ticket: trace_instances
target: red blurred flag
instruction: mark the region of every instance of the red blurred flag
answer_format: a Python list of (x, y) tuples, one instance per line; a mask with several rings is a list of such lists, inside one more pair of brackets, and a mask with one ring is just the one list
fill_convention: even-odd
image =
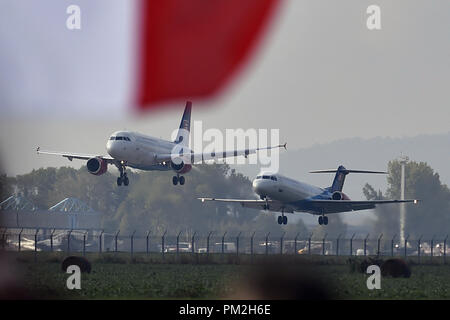
[(140, 109), (148, 108), (154, 103), (175, 99), (181, 99), (208, 96), (219, 90), (246, 58), (279, 0), (141, 0), (141, 19), (138, 67), (137, 104)]

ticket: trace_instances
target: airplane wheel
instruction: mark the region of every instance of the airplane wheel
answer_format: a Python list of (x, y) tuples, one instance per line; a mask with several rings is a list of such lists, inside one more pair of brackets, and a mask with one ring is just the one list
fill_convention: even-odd
[(288, 216), (283, 216), (282, 219), (283, 217), (283, 221), (282, 221), (284, 225), (286, 225), (288, 220), (287, 217)]
[(178, 177), (177, 176), (173, 176), (172, 182), (173, 180), (173, 185), (177, 185), (178, 183)]
[(278, 224), (280, 224), (280, 226), (283, 222), (283, 217), (282, 216), (278, 216)]
[(129, 180), (127, 176), (125, 176), (123, 180), (124, 185), (127, 186), (129, 185)]
[(117, 179), (117, 185), (120, 186), (122, 185), (122, 179), (123, 178), (119, 177)]
[(321, 216), (319, 216), (318, 221), (319, 225), (322, 225), (323, 223), (323, 217)]
[(323, 224), (326, 225), (328, 224), (328, 217), (324, 216), (323, 219)]
[(180, 176), (179, 179), (179, 181), (180, 185), (184, 185), (185, 181), (185, 180), (184, 176)]

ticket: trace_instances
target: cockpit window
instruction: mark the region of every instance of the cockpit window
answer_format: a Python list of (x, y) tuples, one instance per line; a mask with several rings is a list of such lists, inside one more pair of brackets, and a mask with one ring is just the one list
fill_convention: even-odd
[(131, 141), (129, 137), (124, 137), (118, 136), (116, 137), (110, 137), (110, 140), (118, 140)]
[(264, 175), (263, 174), (263, 179), (270, 179), (270, 176)]
[(277, 178), (275, 176), (271, 176), (271, 180), (276, 181), (277, 181)]

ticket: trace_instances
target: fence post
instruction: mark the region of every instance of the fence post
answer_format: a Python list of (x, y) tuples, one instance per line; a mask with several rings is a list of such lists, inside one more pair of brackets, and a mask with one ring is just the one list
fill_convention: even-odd
[(294, 242), (294, 252), (295, 250), (294, 254), (296, 255), (298, 254), (297, 245), (297, 240), (300, 233), (298, 232), (296, 235)]
[(381, 240), (383, 236), (383, 234), (381, 233), (378, 239), (377, 244), (377, 257), (381, 256), (380, 255), (380, 246)]
[(433, 252), (434, 240), (435, 236), (434, 234), (430, 242), (431, 244), (431, 249), (430, 247), (431, 251), (431, 255), (430, 260), (432, 261), (433, 256)]
[(420, 263), (420, 257), (421, 241), (422, 235), (421, 235), (418, 240), (418, 263)]
[(118, 248), (117, 243), (118, 245), (118, 236), (120, 232), (120, 229), (116, 232), (115, 237), (115, 252), (117, 253)]
[(18, 243), (18, 250), (20, 253), (21, 249), (21, 235), (23, 231), (23, 228), (22, 228), (19, 234)]
[(326, 232), (325, 234), (322, 241), (322, 254), (324, 257), (325, 253), (325, 241), (327, 234)]
[(366, 256), (367, 250), (367, 241), (370, 235), (369, 233), (368, 233), (364, 240), (364, 256)]
[(350, 256), (354, 255), (353, 254), (353, 240), (355, 236), (355, 233), (354, 233), (351, 238), (350, 241)]
[(192, 254), (196, 253), (195, 252), (195, 236), (197, 232), (194, 232), (194, 233), (191, 240)]
[(149, 236), (151, 231), (149, 230), (148, 229), (146, 236), (146, 252), (148, 255), (149, 251)]
[(242, 232), (239, 232), (239, 233), (236, 239), (236, 254), (238, 257), (239, 253), (239, 239)]
[(392, 239), (391, 242), (391, 257), (395, 256), (394, 255), (394, 243), (396, 236), (396, 234), (395, 234)]
[(101, 230), (99, 237), (99, 253), (102, 253), (102, 236), (104, 232), (104, 230)]
[(167, 232), (167, 229), (166, 229), (163, 234), (162, 236), (161, 249), (162, 256), (164, 259), (165, 247), (164, 249), (165, 241), (165, 236)]
[(311, 233), (308, 239), (308, 253), (310, 256), (311, 252), (311, 240), (313, 233)]
[(285, 233), (284, 231), (280, 239), (280, 255), (284, 254), (283, 253), (283, 239), (285, 235), (286, 231)]
[(340, 238), (342, 234), (339, 234), (336, 240), (336, 256), (339, 256), (339, 244)]
[(53, 231), (51, 233), (50, 238), (51, 252), (53, 252), (53, 237), (54, 233), (56, 230), (57, 229), (53, 229)]
[(37, 260), (37, 236), (39, 232), (39, 228), (38, 230), (37, 228), (34, 236), (34, 253), (35, 251), (34, 257), (35, 263)]
[(67, 251), (69, 255), (70, 253), (70, 244), (71, 234), (73, 230), (74, 229), (70, 229), (68, 234), (67, 245)]
[(83, 235), (83, 256), (85, 256), (86, 242), (86, 237), (88, 233), (88, 231), (86, 231)]
[(251, 248), (250, 246), (251, 254), (251, 259), (253, 262), (253, 255), (254, 251), (253, 253), (254, 237), (255, 233), (254, 231), (251, 237)]
[(207, 257), (209, 257), (209, 253), (210, 241), (210, 237), (213, 232), (214, 231), (210, 231), (208, 234), (207, 239)]
[(130, 241), (131, 257), (133, 256), (134, 250), (134, 236), (136, 232), (136, 230), (134, 230), (131, 236)]
[(266, 235), (265, 240), (265, 254), (268, 255), (268, 240), (270, 233), (269, 231)]
[(222, 254), (224, 254), (224, 243), (225, 237), (227, 233), (227, 231), (225, 231), (222, 237), (222, 244), (221, 245), (222, 249), (221, 247), (222, 251)]
[(444, 240), (444, 264), (446, 264), (446, 245), (448, 237), (448, 235), (447, 235)]
[(406, 259), (407, 256), (407, 241), (408, 243), (409, 234), (405, 237), (404, 246), (404, 255)]
[(9, 228), (5, 228), (3, 233), (2, 236), (2, 249), (5, 250), (7, 239), (6, 235), (7, 233), (7, 229)]
[(183, 231), (179, 231), (178, 235), (177, 233), (176, 244), (176, 254), (178, 258), (179, 255), (179, 238), (182, 232)]

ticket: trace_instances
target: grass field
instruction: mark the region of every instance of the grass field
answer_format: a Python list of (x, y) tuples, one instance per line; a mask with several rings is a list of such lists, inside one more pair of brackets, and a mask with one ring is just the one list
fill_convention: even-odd
[[(248, 293), (257, 270), (266, 270), (270, 267), (276, 268), (275, 273), (279, 272), (280, 278), (275, 277), (264, 279), (264, 291), (278, 286), (279, 292), (284, 292), (284, 281), (292, 279), (292, 283), (304, 283), (312, 279), (320, 279), (320, 288), (326, 288), (327, 297), (338, 299), (450, 299), (450, 265), (445, 265), (439, 260), (420, 265), (410, 263), (412, 274), (410, 278), (399, 278), (381, 277), (381, 290), (368, 290), (366, 286), (367, 274), (352, 271), (347, 257), (321, 257), (309, 256), (285, 257), (282, 265), (277, 257), (277, 263), (265, 264), (262, 256), (251, 265), (249, 256), (243, 256), (238, 259), (236, 256), (212, 256), (208, 261), (202, 257), (193, 257), (189, 255), (180, 257), (170, 256), (164, 261), (158, 256), (135, 255), (132, 260), (129, 254), (93, 254), (87, 258), (92, 262), (92, 273), (81, 275), (81, 290), (67, 290), (66, 281), (69, 275), (61, 271), (61, 262), (64, 256), (60, 254), (38, 253), (36, 262), (32, 253), (8, 253), (8, 259), (16, 263), (15, 269), (22, 274), (23, 287), (27, 290), (27, 296), (40, 298), (87, 299), (208, 299), (256, 297), (252, 294), (243, 296), (242, 292)], [(309, 288), (302, 297), (307, 297)], [(254, 267), (262, 264), (263, 268)]]

